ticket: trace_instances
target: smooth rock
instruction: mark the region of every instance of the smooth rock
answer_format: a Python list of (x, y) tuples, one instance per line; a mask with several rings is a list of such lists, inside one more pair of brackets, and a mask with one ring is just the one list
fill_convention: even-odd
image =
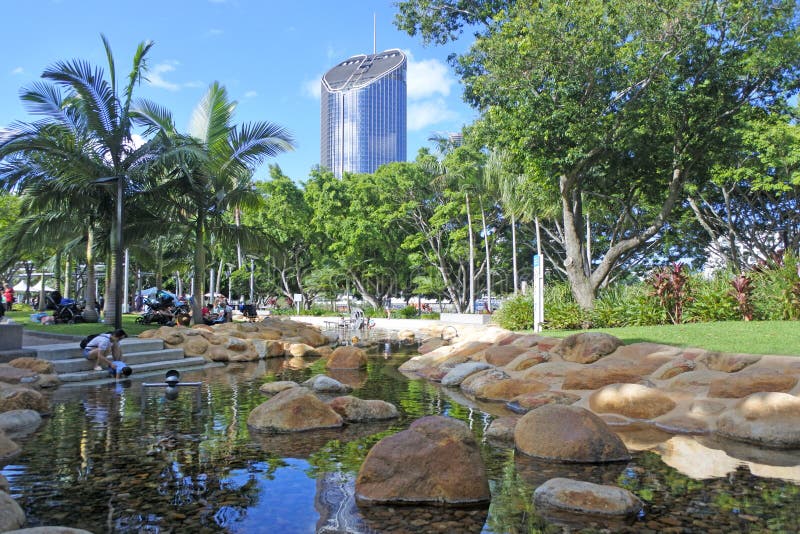
[(274, 395), (288, 389), (295, 387), (299, 387), (299, 384), (293, 381), (277, 381), (273, 382), (268, 382), (263, 384), (259, 387), (259, 391), (267, 395)]
[(611, 384), (628, 383), (637, 383), (643, 379), (635, 367), (624, 367), (596, 368), (586, 367), (585, 369), (570, 371), (567, 372), (562, 383), (562, 389), (569, 390), (595, 390)]
[(24, 524), (26, 520), (25, 514), (19, 504), (14, 501), (8, 493), (0, 490), (0, 532), (12, 531), (21, 528)]
[[(7, 436), (5, 432), (0, 432), (0, 460), (6, 460), (15, 456), (21, 452), (21, 449), (19, 445)], [(0, 532), (2, 532), (1, 528)]]
[(459, 364), (452, 368), (441, 380), (442, 385), (447, 386), (458, 386), (468, 377), (478, 372), (492, 368), (492, 366), (484, 362), (468, 362)]
[(4, 432), (10, 437), (18, 438), (26, 436), (32, 433), (38, 428), (42, 421), (42, 418), (38, 411), (27, 409), (13, 410), (6, 412), (0, 413), (0, 431)]
[(294, 357), (312, 356), (316, 355), (314, 347), (304, 343), (291, 343), (285, 351), (290, 355)]
[(412, 423), (408, 429), (383, 439), (373, 446), (360, 468), (356, 482), (356, 498), (360, 504), (435, 504), (449, 506), (464, 506), (490, 502), (491, 497), (487, 475), (478, 445), (472, 433), (465, 423), (451, 418), (439, 416), (426, 416)]
[(54, 364), (50, 361), (31, 357), (21, 357), (11, 360), (7, 365), (21, 369), (27, 369), (39, 374), (55, 374)]
[(589, 398), (589, 408), (596, 413), (614, 413), (636, 419), (651, 419), (667, 413), (675, 408), (676, 404), (668, 395), (656, 389), (637, 384), (612, 384), (592, 393)]
[(539, 486), (534, 492), (534, 503), (538, 509), (555, 509), (566, 512), (602, 516), (635, 516), (642, 510), (643, 504), (641, 500), (628, 490), (614, 486), (594, 484), (594, 483), (563, 478), (553, 478)]
[(484, 434), (486, 438), (489, 438), (497, 441), (506, 442), (513, 444), (514, 440), (514, 429), (520, 417), (514, 416), (505, 416), (493, 420)]
[(331, 353), (326, 362), (326, 368), (333, 369), (359, 369), (367, 367), (368, 359), (366, 353), (360, 348), (352, 346), (339, 346)]
[(441, 338), (436, 337), (428, 339), (419, 346), (417, 350), (420, 354), (426, 354), (438, 348), (447, 344), (447, 342)]
[(471, 375), (462, 381), (460, 387), (463, 392), (469, 395), (473, 395), (487, 385), (496, 382), (509, 379), (511, 377), (504, 372), (496, 368), (492, 368)]
[(292, 432), (341, 427), (343, 423), (342, 418), (327, 405), (305, 388), (290, 388), (277, 394), (251, 411), (247, 420), (248, 426), (259, 431), (284, 432)]
[(551, 357), (549, 353), (545, 352), (541, 352), (534, 349), (528, 349), (513, 359), (512, 361), (505, 365), (505, 369), (512, 372), (523, 371), (537, 365), (550, 361)]
[(391, 403), (381, 400), (366, 400), (351, 396), (341, 396), (333, 399), (328, 405), (348, 422), (359, 422), (383, 420), (395, 418), (399, 416), (397, 408)]
[(696, 367), (695, 361), (682, 358), (677, 358), (679, 359), (672, 360), (664, 364), (652, 373), (653, 378), (660, 380), (665, 380), (673, 378), (678, 375), (686, 372), (693, 371)]
[(521, 453), (540, 458), (568, 462), (594, 463), (620, 461), (630, 459), (630, 455), (620, 438), (596, 415), (585, 409), (573, 406), (550, 404), (531, 411), (524, 415), (516, 425), (515, 434), (515, 446)]
[(717, 421), (716, 433), (727, 438), (768, 447), (784, 449), (793, 449), (800, 448), (800, 398), (786, 393), (763, 392), (753, 394), (743, 399), (721, 414)]
[(475, 390), (474, 396), (481, 400), (496, 402), (506, 402), (520, 395), (540, 393), (549, 389), (549, 385), (541, 382), (514, 378), (488, 383), (481, 387)]
[(317, 375), (302, 383), (302, 386), (310, 388), (315, 392), (324, 393), (346, 393), (352, 390), (352, 388), (332, 378), (325, 375)]
[(707, 352), (697, 357), (695, 361), (703, 364), (707, 367), (712, 370), (728, 373), (735, 373), (757, 362), (761, 359), (761, 355), (743, 354), (733, 354), (714, 352)]
[(772, 370), (759, 370), (755, 372), (743, 372), (715, 379), (710, 382), (708, 393), (708, 397), (727, 398), (742, 398), (757, 392), (788, 392), (798, 383), (798, 377)]
[(21, 382), (28, 381), (28, 382), (35, 381), (38, 376), (38, 372), (25, 368), (19, 368), (12, 366), (9, 364), (0, 364), (0, 382), (11, 384), (20, 384)]
[(495, 345), (486, 348), (484, 352), (485, 361), (490, 364), (498, 367), (507, 365), (509, 363), (516, 357), (526, 351), (525, 348), (513, 345)]
[(546, 391), (546, 392), (530, 394), (524, 394), (511, 399), (505, 406), (510, 410), (519, 414), (523, 414), (540, 407), (549, 404), (553, 404), (570, 405), (580, 400), (580, 396), (572, 393), (560, 391)]
[(29, 409), (34, 410), (40, 413), (49, 413), (50, 408), (48, 400), (39, 391), (20, 385), (13, 385), (0, 383), (0, 412), (22, 409)]
[(602, 357), (613, 352), (619, 347), (623, 345), (623, 342), (617, 338), (608, 334), (596, 332), (585, 332), (571, 335), (563, 339), (559, 344), (552, 348), (551, 352), (559, 355), (566, 361), (584, 364), (588, 364), (596, 361)]

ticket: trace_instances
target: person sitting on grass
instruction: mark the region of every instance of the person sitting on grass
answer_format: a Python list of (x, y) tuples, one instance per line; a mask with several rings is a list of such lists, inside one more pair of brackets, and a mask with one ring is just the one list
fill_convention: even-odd
[(90, 340), (84, 349), (84, 357), (95, 363), (94, 370), (99, 371), (109, 367), (112, 360), (121, 358), (121, 350), (119, 345), (119, 341), (128, 337), (124, 330), (119, 329), (109, 333), (100, 334)]
[(112, 360), (108, 369), (109, 373), (113, 378), (117, 379), (126, 378), (130, 376), (133, 370), (124, 362), (120, 360)]

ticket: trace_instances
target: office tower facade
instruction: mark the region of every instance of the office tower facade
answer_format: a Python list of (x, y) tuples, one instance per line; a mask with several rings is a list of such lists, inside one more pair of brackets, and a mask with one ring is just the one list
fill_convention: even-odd
[(331, 170), (339, 178), (345, 173), (373, 173), (379, 166), (389, 162), (406, 160), (406, 79), (407, 59), (401, 50), (393, 49), (375, 54), (354, 56), (336, 65), (323, 76), (321, 84), (321, 165)]

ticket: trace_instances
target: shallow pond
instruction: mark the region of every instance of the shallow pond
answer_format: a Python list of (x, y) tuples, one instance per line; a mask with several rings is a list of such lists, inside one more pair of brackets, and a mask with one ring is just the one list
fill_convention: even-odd
[[(403, 418), (386, 424), (352, 425), (342, 430), (277, 436), (251, 435), (245, 422), (250, 411), (267, 398), (257, 390), (265, 380), (303, 380), (324, 371), (323, 362), (274, 359), (254, 364), (236, 364), (183, 373), (182, 380), (203, 382), (196, 394), (188, 387), (173, 401), (164, 400), (162, 389), (143, 388), (140, 382), (86, 386), (64, 386), (53, 392), (53, 412), (37, 433), (22, 441), (23, 453), (1, 469), (28, 518), (27, 526), (64, 525), (96, 532), (493, 532), (497, 533), (583, 531), (671, 532), (800, 531), (800, 454), (768, 453), (733, 444), (677, 437), (632, 428), (622, 434), (630, 449), (660, 448), (663, 454), (636, 452), (631, 462), (584, 467), (541, 462), (516, 455), (511, 447), (488, 442), (483, 435), (493, 417), (506, 413), (501, 405), (477, 404), (454, 391), (423, 380), (409, 379), (396, 369), (414, 351), (393, 346), (388, 354), (382, 351), (371, 354), (368, 371), (330, 374), (355, 388), (354, 396), (385, 399), (399, 407)], [(352, 499), (355, 475), (369, 448), (385, 435), (405, 429), (412, 420), (429, 414), (443, 414), (465, 421), (479, 439), (490, 476), (492, 505), (478, 510), (449, 510), (437, 508), (357, 507)], [(534, 488), (556, 475), (619, 485), (633, 491), (647, 503), (643, 514), (628, 525), (540, 515), (531, 503)]]

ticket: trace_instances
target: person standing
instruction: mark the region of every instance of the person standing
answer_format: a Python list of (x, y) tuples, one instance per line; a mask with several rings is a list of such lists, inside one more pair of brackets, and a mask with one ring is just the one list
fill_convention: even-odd
[(7, 282), (4, 285), (3, 299), (5, 304), (5, 311), (12, 311), (12, 308), (14, 300), (14, 290), (12, 286)]

